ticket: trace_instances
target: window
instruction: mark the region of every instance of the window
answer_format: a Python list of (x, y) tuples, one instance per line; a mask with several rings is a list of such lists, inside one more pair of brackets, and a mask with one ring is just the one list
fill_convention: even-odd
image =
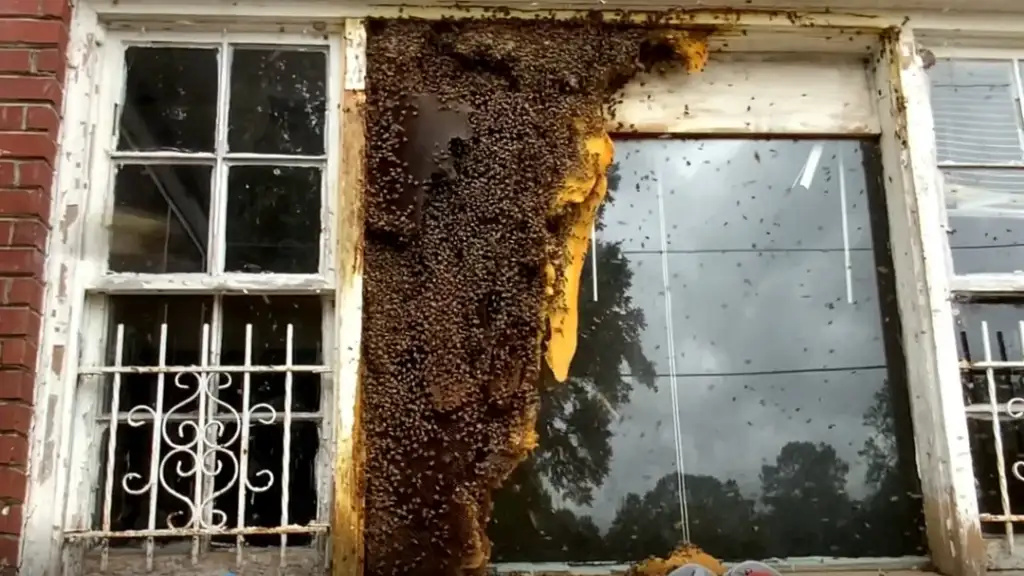
[[(930, 409), (945, 393), (932, 386), (934, 367), (918, 361), (934, 344), (916, 333), (931, 311), (899, 289), (922, 281), (911, 239), (921, 231), (901, 200), (913, 196), (906, 146), (895, 137), (903, 94), (891, 86), (890, 72), (914, 70), (900, 53), (907, 31), (881, 34), (897, 21), (856, 15), (755, 17), (722, 29), (719, 14), (695, 12), (686, 17), (713, 29), (713, 61), (701, 76), (648, 76), (626, 85), (613, 120), (618, 149), (615, 180), (585, 275), (580, 353), (569, 384), (545, 396), (541, 448), (495, 496), (493, 559), (499, 572), (614, 573), (618, 564), (666, 552), (685, 535), (723, 558), (784, 556), (789, 566), (830, 564), (871, 571), (935, 565), (944, 573), (969, 573), (968, 509), (926, 506), (928, 547), (921, 542), (921, 502), (947, 498), (955, 445), (942, 436), (949, 419)], [(332, 493), (358, 472), (341, 455), (359, 444), (353, 417), (358, 396), (361, 277), (357, 195), (342, 194), (363, 151), (338, 144), (358, 119), (366, 55), (346, 30), (363, 30), (362, 18), (412, 12), (343, 4), (299, 7), (277, 3), (163, 3), (91, 0), (75, 5), (54, 234), (34, 430), (22, 571), (29, 573), (225, 573), (323, 573), (330, 537), (358, 539), (358, 530), (332, 530)], [(427, 17), (468, 13), (429, 9)], [(783, 524), (786, 513), (807, 522)]]
[(491, 531), (496, 561), (635, 561), (669, 552), (682, 540), (691, 540), (714, 556), (731, 562), (752, 558), (915, 556), (924, 554), (913, 442), (891, 262), (877, 146), (872, 140), (629, 139), (618, 142), (609, 193), (599, 221), (595, 254), (584, 272), (580, 342), (567, 385), (547, 385), (539, 418), (540, 447), (496, 497)]
[(114, 110), (95, 162), (85, 243), (83, 330), (72, 445), (79, 465), (72, 473), (72, 486), (99, 486), (71, 499), (64, 526), (67, 545), (83, 557), (85, 572), (143, 573), (173, 565), (174, 569), (279, 566), (309, 574), (326, 566), (328, 521), (333, 490), (334, 309), (338, 118), (337, 42), (324, 36), (187, 36), (155, 40), (148, 34), (145, 40), (110, 37), (105, 65), (116, 102), (104, 101)]
[(1021, 377), (1024, 372), (1024, 331), (1020, 274), (1024, 267), (1024, 226), (1020, 225), (1024, 200), (1024, 119), (1021, 107), (1021, 62), (1014, 58), (969, 59), (939, 58), (929, 72), (937, 149), (948, 221), (948, 235), (954, 273), (954, 318), (982, 528), (992, 538), (989, 548), (994, 566), (1009, 568), (1019, 567), (1020, 561), (1012, 557), (1014, 534), (1021, 530), (1024, 517), (1024, 428), (1020, 427), (1024, 403)]

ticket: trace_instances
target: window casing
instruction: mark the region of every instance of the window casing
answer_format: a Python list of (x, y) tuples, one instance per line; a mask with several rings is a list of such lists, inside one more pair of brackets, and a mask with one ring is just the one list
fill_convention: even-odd
[(228, 555), (250, 566), (274, 562), (309, 571), (326, 567), (334, 466), (336, 323), (335, 309), (340, 92), (340, 39), (330, 35), (170, 34), (110, 34), (102, 52), (107, 114), (96, 124), (96, 146), (82, 240), (80, 365), (75, 396), (70, 486), (98, 488), (68, 502), (63, 534), (74, 562), (87, 570), (161, 570), (161, 552), (178, 541), (192, 542), (184, 557), (202, 565)]
[[(231, 8), (195, 3), (173, 7), (125, 2), (86, 2), (77, 9), (72, 37), (72, 62), (82, 72), (70, 79), (64, 148), (70, 152), (57, 173), (62, 195), (54, 233), (48, 272), (55, 280), (49, 303), (54, 312), (44, 338), (42, 363), (36, 421), (48, 423), (33, 440), (33, 482), (34, 503), (26, 514), (25, 569), (50, 565), (61, 556), (62, 527), (53, 527), (47, 512), (65, 511), (65, 526), (85, 525), (93, 510), (77, 493), (89, 493), (99, 472), (88, 465), (91, 455), (104, 450), (99, 440), (69, 442), (79, 432), (93, 425), (90, 406), (73, 400), (79, 365), (100, 367), (104, 346), (89, 345), (90, 335), (109, 334), (103, 304), (110, 296), (148, 291), (201, 294), (253, 293), (334, 295), (340, 315), (359, 311), (359, 263), (346, 229), (334, 225), (327, 233), (341, 236), (335, 271), (344, 281), (304, 274), (103, 275), (106, 253), (97, 254), (96, 243), (83, 240), (103, 227), (103, 210), (92, 205), (98, 195), (88, 192), (108, 188), (104, 140), (95, 137), (114, 127), (109, 80), (118, 74), (105, 54), (113, 30), (133, 31), (145, 27), (168, 32), (142, 34), (144, 42), (208, 43), (239, 42), (260, 45), (282, 43), (330, 45), (331, 70), (340, 70), (341, 42), (330, 33), (326, 39), (316, 30), (339, 31), (341, 19), (368, 16), (372, 8), (310, 6), (307, 19), (290, 6), (284, 27), (240, 2)], [(880, 134), (901, 314), (905, 322), (904, 337), (918, 457), (932, 558), (942, 571), (975, 574), (975, 558), (970, 554), (973, 490), (964, 490), (964, 477), (948, 465), (960, 455), (954, 411), (963, 414), (962, 398), (931, 382), (938, 370), (936, 354), (940, 333), (928, 324), (941, 307), (941, 286), (929, 295), (914, 291), (928, 272), (924, 255), (935, 252), (929, 228), (915, 223), (913, 202), (927, 199), (928, 187), (921, 184), (928, 157), (914, 150), (923, 138), (915, 112), (920, 108), (919, 62), (914, 60), (913, 35), (906, 30), (895, 36), (881, 36), (882, 29), (900, 25), (900, 19), (837, 16), (826, 23), (796, 16), (795, 22), (776, 22), (755, 15), (744, 20), (750, 27), (720, 43), (725, 50), (820, 53), (843, 43), (842, 51), (869, 54), (867, 103), (877, 107), (854, 134)], [(759, 93), (754, 85), (743, 101), (717, 128), (712, 120), (697, 128), (681, 106), (662, 110), (673, 117), (662, 125), (677, 134), (685, 133), (687, 122), (696, 134), (829, 134), (819, 114), (784, 114), (758, 124), (747, 99)], [(341, 386), (332, 388), (339, 406), (355, 397), (359, 358), (351, 353), (353, 339), (336, 320), (334, 344), (325, 336), (324, 353), (337, 352), (329, 364)], [(225, 16), (242, 29), (274, 31), (272, 35), (221, 33)], [(330, 73), (329, 111), (335, 110), (341, 90)], [(948, 492), (955, 501), (928, 509), (928, 504)], [(339, 421), (335, 438), (343, 438), (352, 423)], [(715, 24), (715, 16), (694, 15), (694, 23)], [(646, 108), (645, 93), (632, 102), (634, 111)], [(335, 154), (327, 154), (328, 171), (338, 171)], [(851, 33), (827, 28), (844, 24), (862, 31)], [(337, 117), (329, 114), (330, 133), (338, 134)], [(668, 86), (648, 88), (649, 93), (674, 93)], [(909, 144), (896, 136), (901, 128), (909, 134)], [(354, 80), (345, 89), (361, 90), (362, 86)], [(348, 202), (335, 193), (327, 201)], [(813, 103), (792, 110), (814, 110)], [(904, 95), (909, 103), (907, 110), (900, 109)], [(285, 39), (281, 30), (298, 34)], [(837, 133), (849, 134), (849, 125)]]

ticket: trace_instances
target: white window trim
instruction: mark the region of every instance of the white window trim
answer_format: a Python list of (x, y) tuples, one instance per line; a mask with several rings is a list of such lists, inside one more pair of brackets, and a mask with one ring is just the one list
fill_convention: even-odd
[[(984, 572), (984, 559), (950, 314), (950, 281), (944, 251), (941, 193), (934, 178), (935, 148), (926, 78), (904, 15), (744, 13), (740, 26), (734, 13), (687, 13), (679, 22), (734, 26), (720, 49), (817, 52), (837, 33), (850, 34), (849, 51), (870, 56), (874, 73), (868, 78), (876, 98), (894, 262), (903, 272), (897, 281), (918, 458), (932, 559), (942, 574), (976, 576)], [(331, 280), (314, 286), (308, 278), (281, 279), (277, 285), (257, 286), (227, 274), (214, 280), (181, 277), (180, 283), (133, 275), (101, 280), (91, 253), (83, 253), (82, 240), (98, 213), (86, 201), (90, 186), (101, 186), (103, 177), (95, 172), (97, 127), (110, 124), (109, 69), (101, 55), (112, 30), (145, 29), (147, 40), (162, 30), (215, 34), (229, 27), (240, 32), (288, 32), (306, 36), (342, 32), (354, 17), (398, 15), (397, 8), (373, 8), (361, 3), (305, 1), (265, 3), (259, 0), (155, 2), (132, 0), (84, 0), (76, 5), (69, 46), (70, 67), (65, 102), (47, 274), (46, 314), (41, 346), (33, 429), (29, 503), (26, 509), (21, 568), (30, 574), (60, 573), (61, 512), (72, 488), (67, 470), (83, 463), (66, 449), (75, 423), (72, 403), (85, 317), (83, 297), (87, 288), (113, 293), (131, 293), (155, 288), (180, 292), (242, 290), (332, 290)], [(335, 312), (346, 324), (336, 329), (338, 440), (351, 442), (358, 386), (361, 285), (360, 233), (341, 230), (336, 256)], [(359, 199), (344, 199), (335, 208), (340, 222), (359, 222)], [(430, 18), (465, 12), (430, 8), (412, 11)], [(742, 125), (718, 133), (754, 133)], [(869, 562), (856, 567), (876, 572), (878, 566)], [(352, 462), (336, 462), (339, 471)], [(802, 133), (785, 128), (775, 133)], [(858, 134), (876, 132), (872, 125)]]
[[(921, 43), (936, 58), (995, 60), (1024, 62), (1024, 42), (1019, 34), (1024, 28), (1024, 22), (1017, 21), (1004, 23), (998, 34), (987, 37), (977, 34), (932, 27), (922, 30)], [(978, 297), (1007, 296), (1018, 298), (1024, 297), (1024, 272), (957, 274), (952, 265), (952, 252), (947, 233), (942, 238), (941, 257), (945, 260), (951, 300), (960, 297)], [(1018, 547), (1012, 551), (1003, 537), (989, 536), (984, 539), (987, 568), (997, 570), (1024, 570), (1024, 555)], [(946, 357), (942, 358), (944, 373), (956, 370), (958, 379), (960, 360), (955, 340), (950, 345), (951, 350)], [(945, 201), (942, 196), (940, 167), (936, 161), (935, 174), (939, 179), (940, 221), (944, 233), (949, 230)], [(1019, 98), (1021, 87), (1018, 77), (1017, 86)], [(1017, 30), (1017, 35), (1007, 34), (1012, 30)], [(990, 167), (997, 168), (1006, 167), (998, 164)], [(952, 318), (946, 324), (953, 325)], [(1009, 480), (1014, 481), (1011, 473)], [(1011, 168), (1016, 169), (1015, 163)]]
[[(61, 545), (63, 525), (75, 526), (79, 519), (91, 515), (98, 438), (89, 438), (96, 401), (78, 390), (78, 367), (101, 364), (102, 346), (96, 347), (95, 336), (106, 333), (102, 299), (85, 299), (85, 294), (176, 293), (297, 294), (324, 295), (322, 346), (325, 364), (338, 367), (350, 355), (340, 352), (338, 323), (341, 303), (351, 310), (352, 295), (338, 292), (338, 266), (351, 266), (355, 247), (348, 243), (349, 254), (338, 254), (341, 109), (343, 36), (310, 29), (309, 33), (189, 31), (178, 33), (112, 31), (98, 22), (98, 13), (85, 1), (76, 6), (69, 45), (70, 64), (62, 138), (63, 154), (59, 159), (53, 222), (62, 222), (51, 238), (47, 270), (47, 320), (40, 347), (42, 363), (37, 378), (38, 406), (32, 434), (32, 500), (26, 509), (22, 567), (27, 573), (62, 573)], [(128, 44), (169, 42), (224, 46), (228, 43), (322, 46), (329, 49), (326, 139), (329, 143), (323, 157), (314, 160), (324, 166), (320, 216), (321, 228), (319, 271), (309, 274), (106, 274), (107, 251), (105, 225), (111, 218), (112, 200), (109, 189), (116, 103), (122, 96), (110, 93), (123, 86), (123, 49)], [(352, 386), (351, 363), (326, 375), (321, 400), (322, 426), (317, 475), (320, 518), (330, 519), (334, 477), (334, 438), (343, 395), (335, 394), (331, 380)], [(219, 224), (210, 240), (211, 249), (223, 227)], [(223, 105), (228, 87), (222, 87), (219, 98)]]

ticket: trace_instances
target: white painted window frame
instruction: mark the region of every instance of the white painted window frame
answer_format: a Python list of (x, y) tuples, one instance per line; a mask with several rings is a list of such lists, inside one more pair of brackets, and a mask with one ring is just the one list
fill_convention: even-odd
[[(319, 296), (322, 304), (321, 342), (323, 363), (334, 368), (322, 376), (320, 443), (317, 455), (318, 518), (329, 520), (333, 495), (336, 419), (343, 394), (334, 394), (339, 379), (351, 381), (337, 365), (345, 358), (339, 350), (339, 306), (350, 306), (351, 295), (339, 292), (339, 266), (351, 261), (353, 254), (339, 255), (339, 208), (343, 34), (318, 30), (214, 30), (146, 31), (144, 27), (117, 29), (99, 23), (99, 15), (87, 1), (76, 6), (69, 46), (70, 60), (62, 134), (63, 156), (59, 159), (53, 217), (64, 223), (52, 234), (47, 269), (47, 320), (40, 346), (42, 363), (37, 383), (40, 401), (33, 429), (33, 500), (26, 509), (22, 569), (30, 573), (62, 573), (61, 541), (63, 529), (87, 529), (95, 510), (101, 433), (93, 420), (100, 401), (97, 385), (80, 385), (78, 367), (102, 365), (107, 348), (107, 297), (124, 294), (204, 294), (219, 299), (223, 294), (294, 295)], [(214, 177), (220, 182), (212, 189), (208, 273), (147, 274), (107, 272), (109, 227), (113, 213), (112, 175), (115, 159), (143, 158), (164, 164), (197, 158), (197, 154), (116, 152), (116, 112), (124, 95), (124, 49), (131, 45), (220, 46), (218, 108), (226, 109), (230, 84), (229, 45), (294, 46), (323, 49), (327, 56), (327, 101), (324, 154), (318, 158), (226, 153), (226, 112), (218, 114)], [(318, 271), (308, 274), (251, 274), (215, 272), (223, 269), (227, 165), (232, 161), (262, 164), (316, 165), (322, 168)], [(216, 340), (221, 319), (215, 314), (211, 325)]]
[[(226, 275), (214, 279), (179, 276), (175, 280), (126, 276), (116, 280), (102, 279), (94, 245), (85, 246), (84, 237), (102, 223), (102, 212), (93, 206), (89, 189), (105, 189), (103, 126), (111, 126), (110, 60), (103, 56), (107, 44), (123, 32), (171, 33), (175, 40), (183, 34), (271, 33), (279, 43), (281, 33), (312, 37), (329, 35), (333, 54), (341, 55), (339, 35), (354, 18), (405, 14), (436, 18), (453, 12), (437, 8), (405, 9), (368, 6), (353, 0), (268, 2), (260, 0), (82, 0), (76, 5), (71, 32), (68, 75), (47, 272), (46, 312), (41, 347), (32, 438), (29, 499), (26, 510), (21, 569), (28, 574), (60, 574), (63, 510), (72, 511), (87, 464), (80, 452), (69, 450), (69, 438), (79, 426), (73, 395), (85, 336), (87, 319), (97, 317), (84, 303), (87, 290), (120, 294), (154, 287), (184, 292), (240, 290), (282, 292), (304, 289), (332, 292), (341, 318), (347, 313), (361, 313), (360, 278), (356, 243), (339, 237), (334, 278), (291, 278), (253, 286), (249, 277)], [(712, 38), (720, 50), (817, 53), (835, 45), (836, 34), (848, 35), (847, 48), (868, 58), (866, 70), (877, 109), (893, 256), (895, 262), (917, 451), (932, 560), (939, 571), (952, 576), (978, 576), (985, 568), (950, 313), (950, 285), (943, 227), (941, 190), (935, 175), (935, 148), (926, 77), (905, 15), (803, 14), (745, 13), (739, 26), (734, 13), (689, 13), (679, 22), (711, 26), (732, 25)], [(358, 379), (359, 317), (338, 330), (334, 339), (338, 410), (350, 416)], [(753, 134), (748, 126), (732, 122), (716, 134)], [(351, 436), (353, 421), (341, 421), (336, 435)], [(863, 561), (847, 567), (875, 572), (880, 565)], [(343, 220), (349, 201), (343, 198), (335, 207)], [(331, 114), (336, 115), (337, 92), (332, 92)], [(472, 11), (460, 10), (453, 13), (464, 17)], [(332, 55), (332, 68), (341, 68)]]
[[(1014, 63), (1015, 70), (1024, 60), (1024, 40), (1019, 36), (1007, 36), (1003, 34), (994, 34), (990, 37), (945, 29), (929, 27), (921, 30), (921, 44), (937, 59), (992, 60)], [(940, 198), (938, 219), (943, 231), (940, 252), (935, 256), (944, 259), (950, 292), (949, 299), (996, 296), (1024, 297), (1024, 272), (957, 274), (954, 269), (951, 245), (948, 240), (949, 225), (945, 201), (942, 195), (942, 179), (940, 165), (936, 162), (935, 170)], [(1024, 570), (1024, 552), (1021, 548), (1019, 535), (1015, 547), (1008, 544), (1007, 538), (988, 536), (985, 540), (986, 560), (989, 570)], [(949, 352), (940, 359), (943, 364), (943, 374), (950, 373), (955, 369), (959, 378), (960, 360), (955, 340), (946, 343)], [(1018, 105), (1024, 98), (1024, 87), (1019, 76), (1019, 71), (1015, 71), (1017, 76), (1014, 80)], [(1003, 168), (1024, 170), (1024, 163), (982, 165), (977, 168)], [(1019, 30), (1024, 23), (1013, 21), (1010, 25)], [(1007, 467), (1007, 481), (1016, 481)], [(946, 323), (953, 325), (952, 313)], [(1010, 365), (1017, 366), (1018, 362), (1010, 361)], [(1009, 409), (1008, 405), (998, 409)]]

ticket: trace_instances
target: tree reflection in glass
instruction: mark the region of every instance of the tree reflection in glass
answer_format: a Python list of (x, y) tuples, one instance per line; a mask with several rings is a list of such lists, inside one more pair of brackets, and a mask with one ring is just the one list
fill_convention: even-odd
[(567, 384), (545, 379), (539, 424), (540, 446), (497, 493), (490, 530), (496, 562), (630, 561), (668, 553), (689, 533), (692, 541), (722, 560), (799, 556), (866, 557), (924, 554), (903, 361), (897, 342), (899, 328), (875, 144), (855, 141), (658, 140), (619, 141), (607, 199), (597, 226), (596, 256), (584, 268), (579, 347)]

